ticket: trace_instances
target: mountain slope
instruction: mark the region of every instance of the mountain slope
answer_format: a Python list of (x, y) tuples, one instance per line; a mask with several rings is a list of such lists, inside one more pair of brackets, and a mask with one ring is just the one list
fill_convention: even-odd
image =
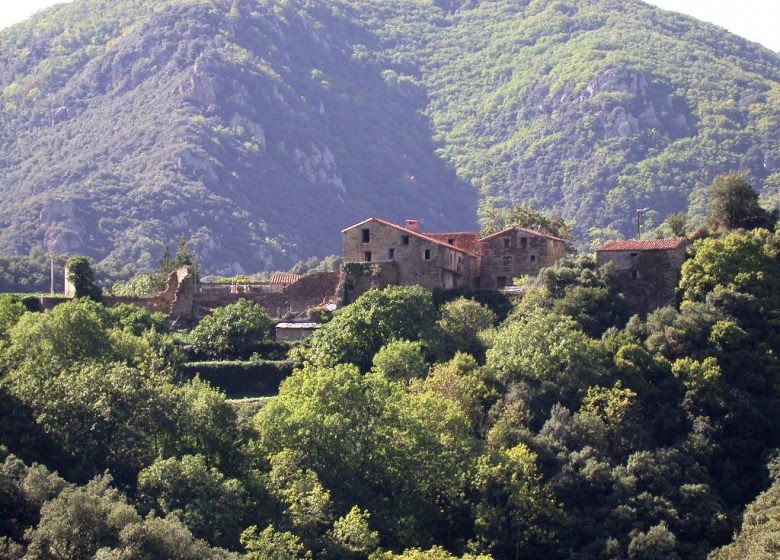
[(616, 227), (628, 233), (634, 208), (647, 205), (655, 222), (691, 204), (693, 217), (703, 209), (703, 187), (716, 172), (749, 169), (769, 200), (780, 195), (780, 57), (714, 27), (634, 1), (424, 1), (188, 0), (140, 1), (77, 0), (0, 34), (0, 253), (26, 253), (34, 245), (52, 240), (59, 251), (88, 253), (115, 270), (127, 263), (152, 264), (162, 243), (186, 234), (207, 271), (228, 273), (282, 267), (302, 257), (339, 251), (339, 229), (364, 216), (422, 217), (428, 230), (474, 228), (478, 194), (485, 209), (523, 199), (576, 220), (583, 239), (591, 227)]

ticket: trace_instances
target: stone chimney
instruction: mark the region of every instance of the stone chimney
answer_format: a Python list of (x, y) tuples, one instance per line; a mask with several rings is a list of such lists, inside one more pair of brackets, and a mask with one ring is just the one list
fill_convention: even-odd
[(419, 233), (420, 231), (420, 221), (415, 219), (406, 219), (405, 222), (405, 228), (414, 232)]

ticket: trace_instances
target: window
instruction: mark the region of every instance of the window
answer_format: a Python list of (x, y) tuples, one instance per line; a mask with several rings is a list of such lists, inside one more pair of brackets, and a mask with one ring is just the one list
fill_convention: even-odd
[(372, 258), (372, 254), (371, 251), (366, 251), (364, 254), (364, 260), (367, 262), (371, 262)]
[(505, 249), (509, 249), (510, 247), (510, 240), (507, 238), (506, 237), (503, 241), (504, 250)]
[(362, 243), (366, 243), (370, 242), (370, 230), (368, 229), (362, 229)]
[(530, 255), (530, 260), (531, 262), (535, 262), (536, 260), (536, 255)]
[(448, 244), (450, 245), (454, 245), (454, 241), (456, 241), (452, 238), (449, 238), (447, 241)]
[(403, 235), (402, 238), (402, 244), (405, 245), (409, 245), (409, 236), (407, 235)]
[(512, 257), (510, 256), (504, 256), (503, 259), (503, 268), (506, 270), (511, 270), (512, 268)]
[(395, 253), (395, 249), (393, 248), (389, 248), (388, 252), (388, 256), (389, 260), (393, 260), (394, 258)]
[(430, 249), (426, 249), (424, 250), (423, 259), (427, 261), (431, 259), (431, 251)]
[(637, 257), (638, 255), (638, 253), (634, 252), (632, 253), (630, 253), (630, 257)]
[(527, 248), (528, 242), (528, 238), (526, 237), (521, 237), (520, 240), (520, 247), (523, 249)]
[(498, 288), (505, 288), (507, 284), (507, 278), (504, 276), (500, 276), (496, 278), (496, 284)]
[(639, 277), (639, 272), (635, 270), (631, 273), (632, 280), (633, 279), (638, 279)]

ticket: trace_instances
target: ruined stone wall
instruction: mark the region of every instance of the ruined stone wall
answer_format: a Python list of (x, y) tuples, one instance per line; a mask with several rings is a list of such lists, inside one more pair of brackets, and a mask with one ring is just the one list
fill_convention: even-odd
[(510, 230), (500, 234), (488, 237), (481, 241), (481, 250), (479, 270), (479, 287), (483, 289), (493, 289), (501, 287), (501, 278), (505, 279), (503, 284), (510, 287), (514, 278), (521, 277), (525, 275), (536, 276), (542, 268), (553, 266), (557, 261), (565, 255), (566, 250), (564, 242), (516, 230)]
[[(152, 312), (162, 312), (168, 315), (172, 315), (173, 307), (179, 291), (181, 282), (195, 285), (195, 278), (194, 271), (188, 267), (183, 267), (178, 270), (171, 273), (167, 280), (165, 290), (154, 295), (150, 296), (104, 296), (103, 301), (105, 305), (112, 306), (123, 304), (129, 304), (144, 308)], [(181, 311), (187, 309), (186, 302), (182, 299), (179, 303), (179, 316), (182, 316)]]
[(632, 314), (637, 314), (643, 317), (653, 310), (665, 306), (675, 306), (677, 302), (676, 289), (679, 283), (682, 264), (685, 260), (686, 248), (684, 244), (675, 249), (610, 251), (599, 251), (596, 256), (599, 266), (611, 261), (615, 267), (615, 275), (618, 291), (623, 294)]
[(250, 300), (263, 306), (271, 317), (280, 318), (290, 315), (299, 315), (311, 308), (336, 302), (336, 290), (339, 283), (339, 272), (323, 272), (305, 276), (296, 282), (287, 286), (280, 292), (254, 292), (233, 294), (228, 292), (204, 292), (195, 294), (193, 300), (194, 309), (193, 314), (199, 317), (204, 315), (217, 308), (234, 303), (242, 298)]

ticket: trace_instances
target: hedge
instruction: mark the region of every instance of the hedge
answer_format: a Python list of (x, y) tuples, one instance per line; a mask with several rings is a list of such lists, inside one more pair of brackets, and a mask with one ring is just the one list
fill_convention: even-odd
[(281, 381), (290, 375), (292, 371), (292, 365), (286, 361), (262, 360), (256, 361), (231, 361), (189, 362), (181, 365), (180, 370), (183, 376), (189, 380), (197, 376), (225, 392), (229, 398), (234, 398), (246, 396), (271, 396), (277, 393)]

